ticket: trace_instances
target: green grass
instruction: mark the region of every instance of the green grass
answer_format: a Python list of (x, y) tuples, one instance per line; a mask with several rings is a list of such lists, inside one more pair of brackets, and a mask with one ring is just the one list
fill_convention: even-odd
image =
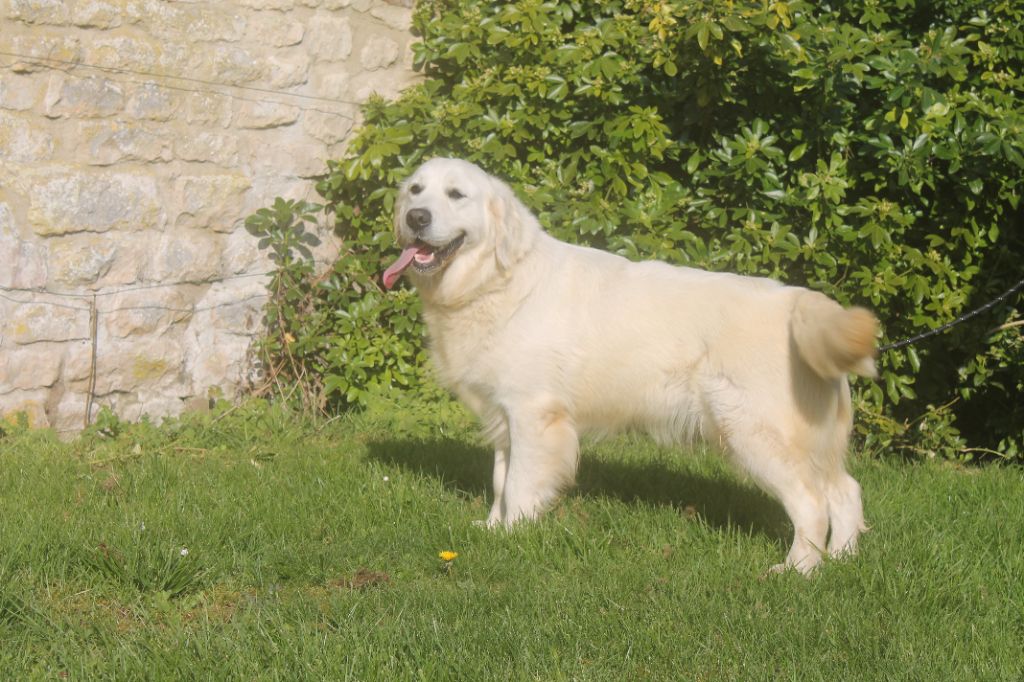
[[(1020, 680), (1024, 674), (1024, 472), (1018, 468), (967, 469), (854, 459), (852, 466), (864, 489), (871, 530), (854, 560), (826, 563), (810, 581), (791, 573), (762, 579), (766, 568), (784, 557), (791, 530), (781, 509), (707, 453), (684, 456), (631, 437), (585, 447), (578, 488), (541, 522), (509, 532), (492, 532), (471, 523), (487, 515), (490, 455), (460, 418), (451, 431), (411, 425), (415, 416), (350, 418), (316, 426), (281, 411), (253, 405), (215, 416), (192, 417), (163, 427), (108, 425), (109, 438), (94, 433), (65, 444), (45, 433), (15, 430), (0, 439), (0, 666), (3, 679), (93, 679), (630, 680)], [(447, 572), (437, 554), (443, 549), (460, 553)]]

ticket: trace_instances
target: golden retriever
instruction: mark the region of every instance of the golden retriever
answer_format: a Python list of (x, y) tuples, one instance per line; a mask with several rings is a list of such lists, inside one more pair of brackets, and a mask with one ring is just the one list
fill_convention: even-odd
[(823, 294), (765, 279), (709, 272), (657, 262), (634, 262), (610, 253), (561, 242), (548, 235), (506, 184), (469, 162), (437, 157), (421, 165), (399, 189), (394, 224), (402, 255), (383, 275), (389, 289), (404, 272), (421, 295), (432, 357), (440, 378), (481, 420), (494, 449), (493, 505), (486, 523), (508, 525), (538, 516), (575, 479), (579, 435), (639, 428), (666, 443), (700, 437), (717, 445), (762, 488), (781, 502), (794, 526), (794, 540), (784, 563), (772, 568), (812, 572), (826, 550), (833, 556), (855, 551), (859, 534), (865, 529), (859, 484), (846, 472), (845, 456), (853, 419), (847, 372), (873, 377), (877, 319), (864, 308), (845, 309)]

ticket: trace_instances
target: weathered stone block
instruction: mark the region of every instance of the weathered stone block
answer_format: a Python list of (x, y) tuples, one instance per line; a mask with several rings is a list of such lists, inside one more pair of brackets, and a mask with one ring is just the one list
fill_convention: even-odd
[(388, 37), (379, 35), (372, 35), (360, 51), (360, 62), (365, 70), (372, 71), (385, 68), (396, 62), (400, 53), (400, 48), (397, 42)]
[(245, 194), (251, 185), (251, 181), (242, 174), (230, 175), (220, 174), (218, 175), (195, 175), (183, 176), (177, 179), (175, 193), (180, 210), (175, 222), (176, 229), (211, 229), (215, 231), (226, 232), (233, 230), (238, 222), (244, 219)]
[(78, 0), (72, 3), (71, 22), (76, 26), (83, 28), (112, 29), (121, 26), (125, 19), (125, 0), (120, 0), (113, 2), (109, 0)]
[(260, 174), (272, 174), (279, 177), (290, 177), (311, 178), (323, 174), (326, 170), (326, 162), (328, 158), (332, 158), (331, 151), (322, 144), (314, 144), (304, 141), (288, 141), (286, 146), (270, 148), (266, 148), (253, 158), (253, 168)]
[(133, 89), (130, 93), (126, 105), (126, 110), (129, 115), (138, 119), (164, 122), (172, 119), (181, 107), (181, 99), (176, 92), (168, 89), (156, 83), (146, 83)]
[(111, 230), (123, 230), (127, 231), (161, 227), (164, 220), (161, 198), (155, 177), (147, 174), (115, 173), (89, 173), (64, 169), (54, 169), (33, 174), (29, 179), (31, 190), (26, 192), (30, 200), (28, 218), (33, 231), (39, 235), (53, 235), (87, 231), (100, 232)]
[(50, 253), (48, 279), (47, 283), (54, 289), (104, 289), (136, 283), (140, 278), (146, 262), (153, 250), (154, 237), (146, 233), (126, 233), (113, 231), (105, 233), (79, 233), (50, 238), (45, 241)]
[(261, 102), (239, 101), (236, 105), (236, 112), (233, 122), (236, 127), (248, 129), (266, 129), (290, 125), (296, 122), (301, 111), (298, 107), (276, 102)]
[[(199, 282), (213, 279), (219, 276), (222, 235), (209, 232), (210, 228), (216, 229), (216, 223), (212, 222), (207, 225), (201, 225), (199, 230), (177, 230), (162, 235), (156, 244), (149, 265), (150, 277), (159, 282), (178, 282), (182, 281)], [(216, 211), (218, 207), (211, 207), (210, 210)], [(237, 215), (227, 219), (237, 219)]]
[(305, 27), (301, 22), (288, 20), (276, 13), (259, 13), (251, 16), (247, 23), (247, 39), (258, 44), (264, 44), (279, 48), (296, 45), (302, 42), (306, 31)]
[[(143, 278), (147, 260), (153, 249), (154, 234), (159, 231), (155, 229), (129, 233), (123, 232), (109, 232), (97, 236), (102, 239), (115, 241), (117, 246), (117, 256), (107, 271), (97, 279), (92, 288), (107, 290), (113, 287), (119, 287), (136, 283)], [(70, 235), (60, 239), (73, 242), (77, 239), (85, 238), (90, 235)]]
[[(174, 76), (196, 77), (198, 72), (196, 61), (197, 49), (185, 38), (177, 40), (165, 39), (159, 43), (160, 47), (158, 56), (157, 73), (164, 75), (167, 81), (160, 81), (176, 87), (189, 87)], [(199, 52), (199, 59), (202, 59), (203, 52)]]
[[(66, 437), (83, 428), (85, 424), (85, 410), (88, 400), (87, 394), (80, 392), (69, 392), (62, 394), (55, 405), (51, 403), (48, 414), (50, 426), (60, 434)], [(98, 411), (98, 405), (94, 405), (94, 413)]]
[(15, 391), (0, 396), (0, 419), (8, 423), (16, 423), (19, 414), (25, 414), (29, 427), (38, 428), (45, 428), (51, 426), (45, 408), (48, 392), (45, 388), (27, 391)]
[(70, 19), (70, 3), (60, 0), (10, 0), (9, 9), (9, 15), (12, 19), (31, 24), (66, 25)]
[(208, 60), (198, 68), (201, 77), (220, 83), (232, 85), (241, 85), (261, 79), (266, 74), (266, 65), (263, 59), (258, 58), (252, 51), (238, 47), (217, 45), (213, 47), (212, 54), (206, 56)]
[(135, 71), (158, 72), (163, 52), (164, 46), (152, 37), (133, 37), (116, 35), (101, 37), (89, 42), (86, 47), (84, 61), (95, 65), (113, 69), (127, 69)]
[(183, 99), (183, 108), (186, 121), (191, 125), (197, 126), (199, 125), (225, 128), (229, 126), (232, 114), (232, 101), (230, 97), (218, 94), (203, 92), (193, 92), (185, 95)]
[(304, 44), (312, 55), (319, 61), (341, 61), (349, 58), (352, 52), (352, 30), (351, 25), (347, 17), (337, 17), (322, 13), (318, 13), (310, 21), (308, 26), (307, 37)]
[(412, 12), (408, 8), (390, 5), (378, 5), (370, 10), (370, 15), (380, 20), (386, 25), (391, 28), (399, 31), (406, 32), (410, 31), (412, 20)]
[(50, 257), (50, 279), (56, 284), (66, 287), (74, 287), (94, 284), (109, 272), (120, 255), (118, 241), (105, 235), (91, 234), (77, 234), (51, 240), (49, 245)]
[(64, 353), (63, 372), (63, 380), (68, 390), (83, 396), (82, 412), (84, 415), (84, 400), (89, 386), (92, 367), (92, 350), (93, 346), (91, 338), (62, 344)]
[(51, 159), (54, 154), (54, 139), (43, 127), (39, 121), (22, 114), (11, 114), (0, 111), (0, 159), (16, 163), (35, 163)]
[(155, 423), (159, 423), (164, 417), (175, 417), (181, 414), (185, 408), (185, 400), (193, 393), (192, 383), (186, 377), (177, 384), (170, 395), (159, 393), (153, 394), (143, 391), (139, 392), (139, 407), (140, 417), (144, 415), (152, 418)]
[(110, 116), (122, 111), (125, 99), (122, 85), (106, 78), (92, 77), (69, 77), (62, 74), (52, 74), (45, 98), (45, 113), (48, 117), (55, 118), (65, 116), (82, 118)]
[(99, 320), (107, 335), (121, 339), (142, 337), (150, 335), (163, 335), (172, 326), (190, 318), (192, 306), (190, 300), (192, 294), (187, 287), (178, 287), (141, 289), (106, 296), (98, 307), (101, 311)]
[(189, 326), (192, 328), (201, 325), (228, 333), (248, 337), (258, 330), (262, 321), (263, 309), (268, 299), (267, 285), (271, 279), (266, 277), (243, 278), (214, 283), (203, 297), (196, 302), (196, 312)]
[(165, 136), (138, 126), (129, 126), (119, 123), (99, 124), (86, 124), (79, 127), (82, 139), (88, 139), (89, 151), (88, 162), (92, 165), (104, 166), (128, 162), (140, 162), (144, 163), (167, 162), (173, 158), (170, 139)]
[(37, 288), (46, 285), (48, 253), (45, 245), (24, 239), (17, 229), (12, 211), (6, 203), (0, 203), (0, 254), (4, 254), (0, 262), (0, 286), (22, 288)]
[(187, 37), (190, 41), (213, 42), (236, 42), (242, 39), (246, 32), (247, 19), (241, 15), (216, 12), (208, 8), (198, 9), (184, 14), (185, 18), (179, 34)]
[[(311, 59), (307, 54), (295, 53), (290, 55), (272, 56), (268, 59), (269, 81), (272, 88), (280, 90), (286, 90), (307, 82), (311, 63)], [(277, 99), (284, 99), (280, 95)]]
[[(244, 386), (251, 367), (251, 359), (248, 353), (252, 333), (261, 328), (266, 291), (262, 283), (251, 283), (241, 286), (226, 282), (209, 292), (202, 303), (206, 309), (197, 313), (189, 325), (183, 340), (186, 351), (186, 371), (199, 391), (214, 385), (224, 388), (229, 392)], [(236, 303), (214, 308), (210, 306), (231, 302)]]
[(314, 79), (318, 96), (343, 101), (347, 99), (351, 78), (351, 74), (341, 66), (332, 64), (315, 70)]
[[(8, 341), (21, 345), (33, 344), (41, 342), (63, 342), (71, 340), (89, 338), (89, 314), (87, 302), (74, 299), (67, 299), (38, 295), (37, 300), (47, 302), (27, 303), (17, 305), (10, 315), (0, 322), (0, 334)], [(63, 304), (59, 308), (52, 303)]]
[(42, 100), (45, 90), (44, 86), (39, 83), (38, 79), (27, 76), (11, 73), (0, 73), (0, 109), (5, 109), (17, 111), (25, 111), (30, 110)]
[(11, 52), (21, 55), (25, 55), (27, 59), (15, 58), (10, 69), (15, 73), (21, 73), (48, 72), (53, 65), (62, 66), (70, 62), (77, 62), (81, 56), (81, 50), (80, 41), (76, 38), (67, 36), (55, 37), (32, 32), (27, 35), (16, 35), (11, 42)]
[(40, 343), (20, 348), (5, 349), (0, 354), (0, 393), (7, 393), (13, 390), (22, 390), (52, 387), (60, 377), (62, 363), (61, 344)]
[(272, 266), (267, 257), (258, 247), (258, 240), (251, 235), (244, 229), (236, 229), (227, 235), (222, 245), (221, 258), (221, 264), (222, 272), (229, 274), (237, 274), (270, 271)]
[(361, 12), (365, 11), (368, 7), (367, 0), (330, 0), (302, 0), (303, 5), (310, 7), (333, 11), (350, 7), (355, 10)]
[(194, 135), (180, 136), (174, 141), (174, 154), (179, 160), (206, 163), (211, 163), (221, 166), (237, 166), (239, 159), (239, 138), (235, 135), (203, 131)]
[(381, 73), (373, 71), (364, 71), (359, 73), (353, 78), (350, 89), (353, 94), (353, 99), (360, 102), (365, 102), (370, 96), (375, 94), (386, 99), (393, 98), (405, 88), (417, 80), (418, 76), (410, 72), (401, 71), (393, 67), (385, 72), (388, 76), (383, 78)]
[(294, 0), (237, 0), (238, 4), (245, 7), (257, 10), (277, 10), (284, 11), (291, 10), (295, 4)]
[(187, 23), (189, 8), (182, 8), (182, 3), (170, 2), (163, 0), (132, 0), (126, 9), (129, 16), (138, 18), (145, 26), (148, 33), (161, 39), (169, 39), (180, 38)]
[(101, 334), (97, 348), (97, 371), (95, 393), (99, 396), (106, 396), (115, 392), (133, 392), (144, 388), (147, 393), (158, 395), (182, 383), (182, 371), (184, 364), (184, 348), (179, 334), (168, 334), (157, 338), (133, 338), (121, 340)]
[(311, 136), (329, 145), (333, 145), (342, 141), (347, 137), (353, 128), (356, 112), (352, 111), (346, 115), (339, 109), (339, 114), (333, 114), (312, 110), (305, 112), (303, 119), (303, 129)]

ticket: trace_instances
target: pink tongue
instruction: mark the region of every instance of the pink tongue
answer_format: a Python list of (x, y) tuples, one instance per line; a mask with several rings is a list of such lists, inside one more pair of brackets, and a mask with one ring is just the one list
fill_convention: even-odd
[(387, 268), (383, 274), (383, 281), (384, 285), (387, 289), (391, 289), (402, 273), (411, 263), (420, 247), (415, 245), (412, 245), (405, 248), (397, 260), (392, 265)]

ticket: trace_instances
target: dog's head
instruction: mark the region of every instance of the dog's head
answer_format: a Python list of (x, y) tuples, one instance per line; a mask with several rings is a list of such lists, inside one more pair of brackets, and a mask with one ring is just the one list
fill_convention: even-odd
[(507, 185), (468, 161), (446, 158), (435, 158), (424, 163), (401, 185), (395, 207), (394, 230), (402, 252), (397, 261), (384, 272), (383, 282), (390, 289), (403, 273), (407, 273), (422, 294), (436, 294), (435, 298), (464, 298), (467, 293), (512, 267), (531, 247), (539, 226)]

